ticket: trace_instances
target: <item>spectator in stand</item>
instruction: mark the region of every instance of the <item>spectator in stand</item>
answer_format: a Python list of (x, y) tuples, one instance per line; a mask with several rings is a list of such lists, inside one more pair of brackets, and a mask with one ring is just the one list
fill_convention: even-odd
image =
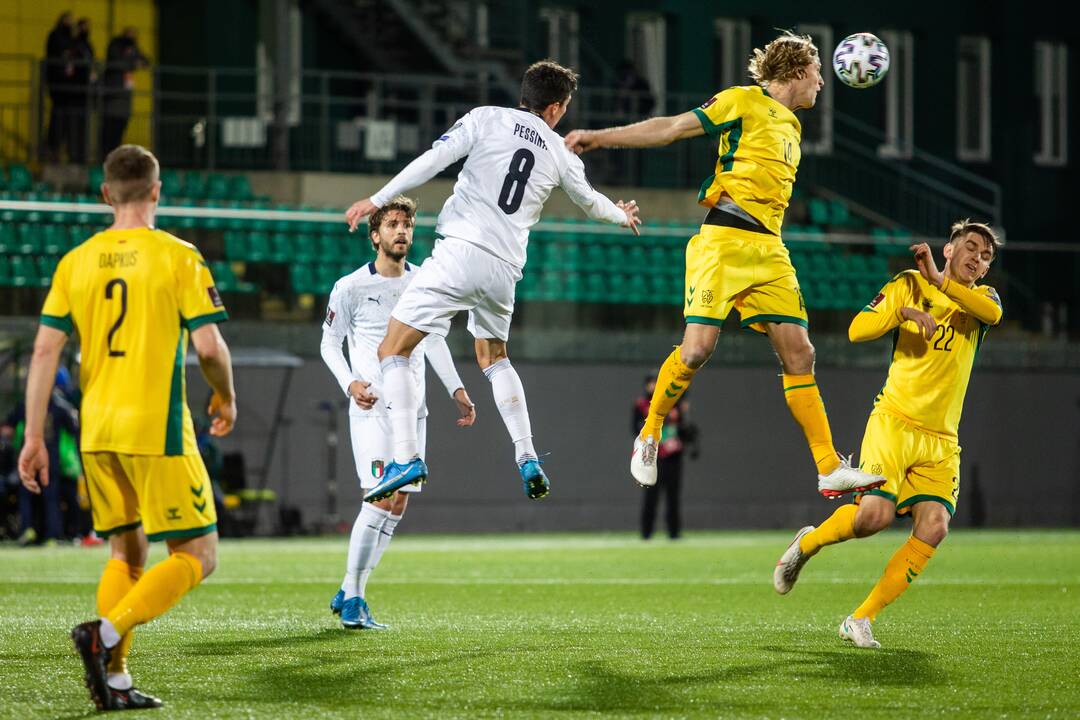
[[(61, 431), (66, 431), (74, 437), (79, 436), (78, 411), (68, 400), (61, 389), (54, 388), (49, 403), (45, 420), (44, 443), (49, 456), (49, 482), (38, 497), (22, 486), (19, 491), (20, 528), (18, 540), (20, 545), (28, 545), (39, 541), (45, 544), (55, 544), (63, 535), (64, 525), (61, 505), (62, 471), (60, 443)], [(22, 446), (25, 409), (21, 401), (0, 426), (0, 434), (17, 448)], [(41, 522), (36, 522), (36, 505), (40, 506)], [(58, 371), (58, 385), (62, 380), (62, 373)]]
[(69, 141), (69, 153), (71, 162), (84, 165), (87, 161), (88, 125), (92, 112), (94, 101), (93, 87), (97, 80), (97, 75), (94, 66), (94, 52), (90, 37), (90, 19), (83, 17), (76, 24), (71, 49), (71, 57), (74, 69), (72, 79), (71, 122)]
[(74, 68), (69, 60), (74, 39), (72, 13), (64, 11), (47, 37), (44, 75), (50, 98), (50, 106), (49, 121), (46, 138), (46, 147), (49, 159), (54, 161), (60, 158), (61, 149), (68, 140), (70, 93)]
[(645, 116), (650, 116), (655, 105), (655, 100), (647, 80), (640, 74), (632, 61), (625, 60), (619, 64), (617, 72), (617, 91), (616, 110), (620, 115), (638, 118)]
[(122, 144), (122, 139), (131, 115), (135, 71), (149, 67), (149, 60), (137, 46), (137, 28), (127, 27), (109, 42), (106, 57), (106, 67), (103, 78), (104, 96), (101, 136), (101, 157), (104, 158), (109, 152)]
[[(689, 450), (692, 460), (698, 456), (698, 428), (689, 421), (689, 403), (686, 394), (666, 417), (657, 454), (659, 478), (655, 486), (645, 487), (641, 517), (641, 534), (643, 539), (649, 539), (653, 533), (661, 493), (665, 494), (666, 512), (666, 521), (669, 537), (674, 540), (681, 536), (681, 502), (680, 497), (684, 452)], [(639, 433), (648, 415), (652, 395), (655, 389), (656, 375), (648, 375), (645, 380), (643, 393), (635, 403), (631, 430), (635, 435)]]

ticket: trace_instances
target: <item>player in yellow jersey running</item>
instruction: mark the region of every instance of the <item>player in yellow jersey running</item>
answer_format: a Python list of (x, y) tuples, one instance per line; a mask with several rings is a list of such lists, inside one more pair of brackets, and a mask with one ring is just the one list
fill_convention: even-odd
[[(134, 688), (126, 663), (134, 627), (162, 614), (216, 568), (216, 513), (209, 478), (198, 452), (186, 398), (185, 359), (190, 335), (203, 373), (213, 392), (209, 408), (212, 435), (228, 435), (236, 419), (236, 402), (229, 351), (216, 325), (228, 318), (205, 261), (194, 246), (153, 227), (161, 187), (158, 160), (141, 146), (125, 145), (111, 152), (104, 163), (103, 199), (114, 208), (114, 223), (61, 258), (43, 308), (27, 381), (25, 444), (19, 458), (20, 480), (34, 493), (48, 482), (48, 457), (42, 437), (46, 408), (61, 351), (72, 333), (78, 331), (81, 354), (81, 449), (96, 533), (109, 539), (111, 555), (96, 591), (99, 619), (76, 626), (71, 636), (84, 664), (86, 684), (99, 711), (160, 707), (161, 701)], [(144, 572), (150, 539), (166, 541), (169, 556)]]
[(853, 319), (848, 332), (852, 342), (872, 341), (893, 330), (894, 349), (886, 383), (876, 399), (865, 432), (860, 455), (861, 465), (886, 478), (886, 483), (836, 510), (819, 528), (803, 527), (780, 559), (774, 573), (774, 588), (783, 595), (792, 589), (804, 564), (824, 546), (874, 534), (888, 527), (895, 516), (912, 516), (913, 534), (893, 556), (878, 582), (864, 601), (840, 626), (840, 636), (864, 648), (879, 648), (870, 627), (879, 612), (903, 593), (922, 571), (946, 535), (958, 499), (960, 459), (957, 431), (965, 396), (976, 355), (989, 327), (1001, 322), (1002, 304), (993, 287), (975, 285), (987, 272), (1000, 244), (993, 230), (985, 224), (963, 220), (954, 224), (944, 249), (945, 271), (940, 272), (926, 243), (911, 247), (919, 270), (900, 273)]
[(801, 124), (793, 111), (813, 107), (822, 84), (818, 51), (809, 37), (785, 33), (754, 53), (748, 68), (755, 85), (725, 89), (694, 110), (674, 116), (654, 118), (625, 127), (575, 131), (566, 135), (566, 145), (577, 152), (609, 147), (654, 147), (707, 134), (720, 142), (715, 173), (702, 183), (698, 201), (709, 209), (698, 234), (687, 245), (684, 309), (686, 324), (683, 340), (663, 363), (644, 426), (635, 442), (630, 471), (639, 484), (650, 487), (657, 482), (657, 449), (664, 419), (714, 351), (722, 324), (733, 307), (739, 312), (742, 326), (767, 335), (783, 367), (783, 392), (790, 410), (804, 432), (817, 468), (819, 491), (831, 497), (880, 485), (884, 480), (851, 467), (835, 450), (826, 413), (814, 374), (815, 351), (809, 340), (806, 310), (794, 268), (779, 235), (800, 159)]

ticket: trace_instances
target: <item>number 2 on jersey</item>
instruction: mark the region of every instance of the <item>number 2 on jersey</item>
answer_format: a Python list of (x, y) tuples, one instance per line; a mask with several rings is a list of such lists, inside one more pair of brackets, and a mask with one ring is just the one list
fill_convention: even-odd
[(523, 148), (516, 151), (511, 160), (510, 166), (502, 187), (498, 201), (498, 206), (507, 214), (513, 214), (519, 209), (522, 202), (526, 184), (529, 178), (535, 162), (535, 155), (528, 149)]
[(113, 297), (113, 287), (119, 287), (120, 311), (116, 321), (112, 326), (107, 337), (107, 344), (109, 353), (109, 357), (121, 357), (125, 356), (125, 351), (112, 348), (114, 336), (119, 329), (125, 319), (127, 308), (127, 284), (125, 280), (116, 278), (109, 281), (105, 287), (105, 298), (110, 301)]

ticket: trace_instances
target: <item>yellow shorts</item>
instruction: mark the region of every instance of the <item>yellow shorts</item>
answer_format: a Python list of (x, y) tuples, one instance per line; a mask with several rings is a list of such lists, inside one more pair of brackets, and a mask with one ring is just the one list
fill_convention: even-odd
[(958, 498), (961, 448), (955, 441), (930, 434), (893, 415), (882, 412), (875, 412), (870, 415), (860, 451), (860, 468), (867, 472), (884, 476), (886, 480), (885, 484), (867, 493), (887, 498), (895, 503), (897, 516), (909, 514), (912, 505), (925, 501), (941, 502), (953, 516)]
[(211, 484), (200, 455), (164, 456), (131, 455), (109, 452), (90, 452), (82, 454), (95, 531), (102, 537), (136, 528), (141, 524), (149, 540), (194, 537), (215, 531), (217, 519)]
[(806, 308), (788, 250), (778, 238), (735, 228), (706, 225), (689, 242), (686, 249), (686, 277), (684, 315), (687, 323), (721, 325), (733, 306), (739, 312), (742, 326), (764, 333), (766, 322), (793, 323), (808, 327)]

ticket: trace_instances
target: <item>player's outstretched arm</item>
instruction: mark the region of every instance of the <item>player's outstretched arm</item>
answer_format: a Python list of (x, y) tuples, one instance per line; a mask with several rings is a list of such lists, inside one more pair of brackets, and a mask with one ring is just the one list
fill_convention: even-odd
[(237, 410), (230, 351), (216, 324), (209, 323), (194, 330), (191, 334), (202, 372), (213, 392), (208, 410), (211, 417), (211, 434), (215, 436), (225, 436), (231, 432), (236, 420)]
[(995, 292), (988, 288), (986, 293), (977, 291), (948, 278), (938, 269), (928, 243), (919, 243), (908, 248), (914, 253), (917, 266), (921, 275), (931, 284), (939, 288), (942, 292), (981, 322), (988, 325), (996, 325), (1001, 321), (1003, 310)]
[(705, 130), (697, 116), (692, 111), (678, 115), (651, 118), (631, 125), (597, 130), (576, 130), (569, 133), (564, 141), (568, 149), (578, 154), (592, 150), (604, 148), (639, 148), (664, 146), (679, 140), (695, 137), (705, 134)]
[(475, 422), (476, 414), (475, 407), (463, 385), (445, 339), (441, 336), (432, 334), (426, 337), (423, 343), (425, 358), (429, 361), (448, 393), (455, 402), (459, 413), (459, 418), (456, 424), (460, 427), (469, 427)]
[(469, 154), (473, 144), (476, 132), (476, 121), (472, 113), (468, 113), (456, 123), (434, 142), (432, 148), (413, 160), (381, 189), (370, 197), (353, 204), (346, 213), (346, 219), (351, 233), (355, 230), (359, 222), (366, 216), (374, 212), (395, 197), (423, 184), (450, 165)]
[(587, 180), (582, 161), (574, 155), (568, 155), (566, 165), (560, 182), (561, 186), (574, 203), (584, 211), (590, 218), (630, 228), (636, 236), (640, 234), (638, 227), (641, 222), (638, 205), (635, 200), (613, 202), (606, 196), (595, 190)]
[(64, 331), (41, 324), (36, 337), (27, 380), (25, 403), (25, 424), (24, 444), (19, 456), (18, 467), (21, 483), (34, 494), (40, 494), (41, 488), (48, 485), (48, 454), (43, 439), (49, 400), (58, 368), (61, 352), (69, 336)]

